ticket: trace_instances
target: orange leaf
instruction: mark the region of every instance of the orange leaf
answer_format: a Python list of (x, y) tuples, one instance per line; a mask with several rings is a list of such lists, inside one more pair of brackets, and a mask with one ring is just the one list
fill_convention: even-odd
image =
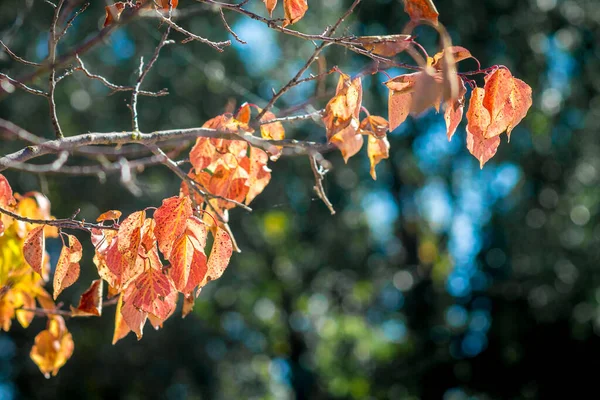
[(448, 141), (450, 141), (463, 117), (464, 103), (464, 99), (466, 92), (466, 88), (462, 79), (458, 79), (460, 80), (459, 92), (459, 96), (456, 100), (446, 103), (446, 107), (444, 116), (446, 124), (447, 130), (447, 135)]
[(169, 304), (170, 311), (165, 317), (161, 318), (149, 313), (148, 316), (148, 320), (155, 330), (162, 328), (165, 321), (175, 312), (178, 295), (178, 291), (172, 291), (169, 295), (164, 298), (164, 303)]
[(62, 317), (58, 316), (50, 316), (47, 329), (42, 331), (36, 336), (35, 341), (30, 353), (30, 357), (34, 361), (46, 378), (49, 378), (51, 373), (54, 377), (71, 356), (74, 349), (74, 345), (71, 334), (67, 331)]
[(79, 262), (82, 257), (82, 247), (78, 239), (72, 235), (67, 235), (69, 244), (68, 246), (63, 246), (59, 257), (54, 275), (54, 280), (53, 285), (54, 291), (53, 296), (55, 300), (61, 292), (66, 288), (72, 285), (79, 278), (80, 270)]
[(438, 18), (439, 14), (432, 0), (404, 0), (405, 6), (404, 11), (408, 13), (410, 17), (412, 22), (417, 22), (421, 20), (426, 20), (431, 22), (437, 26), (438, 22)]
[[(124, 303), (121, 309), (121, 313), (122, 319), (129, 328), (129, 329), (135, 333), (138, 340), (142, 339), (143, 333), (143, 328), (146, 322), (148, 317), (148, 313), (137, 308), (136, 308), (131, 301)], [(125, 336), (123, 327), (120, 327), (120, 331), (119, 334), (123, 334)], [(114, 336), (113, 338), (113, 344), (116, 343)], [(117, 333), (115, 329), (115, 334)], [(119, 337), (117, 341), (120, 339)]]
[(467, 148), (480, 162), (481, 169), (485, 163), (495, 155), (501, 139), (497, 136), (486, 138), (484, 134), (490, 122), (490, 115), (488, 111), (483, 105), (483, 101), (485, 94), (485, 90), (481, 88), (475, 88), (472, 92), (468, 111), (467, 112)]
[(78, 307), (76, 308), (71, 305), (71, 316), (101, 316), (102, 310), (102, 302), (103, 280), (99, 279), (93, 281), (88, 289), (81, 295)]
[(43, 267), (44, 266), (45, 242), (44, 226), (38, 226), (29, 232), (23, 244), (23, 255), (28, 264), (32, 267), (32, 269), (40, 275), (44, 281), (48, 281), (48, 274)]
[[(210, 193), (239, 202), (243, 202), (249, 190), (248, 181), (249, 176), (247, 171), (239, 165), (234, 168), (228, 167), (225, 161), (219, 160), (207, 186)], [(223, 200), (219, 200), (218, 203), (220, 207), (227, 209), (235, 207), (235, 204)]]
[(113, 240), (104, 255), (97, 252), (94, 261), (98, 268), (99, 275), (117, 290), (121, 290), (127, 287), (129, 283), (142, 273), (144, 267), (142, 258), (137, 256), (135, 258), (131, 257), (127, 257), (119, 251), (118, 247), (117, 240)]
[(272, 17), (273, 10), (274, 10), (277, 4), (277, 0), (263, 0), (265, 4), (266, 8), (269, 13), (270, 17)]
[(95, 221), (100, 222), (108, 220), (117, 220), (121, 217), (122, 213), (121, 211), (117, 210), (111, 210), (101, 214), (97, 219), (98, 220)]
[(383, 118), (379, 116), (375, 116), (369, 115), (361, 121), (359, 128), (359, 132), (362, 134), (372, 135), (376, 138), (381, 138), (385, 137), (388, 129), (388, 122)]
[(139, 246), (140, 246), (142, 235), (142, 230), (146, 217), (145, 211), (139, 211), (131, 214), (119, 225), (119, 230), (117, 236), (118, 250), (133, 262), (137, 258)]
[(182, 310), (182, 318), (184, 318), (191, 312), (192, 312), (194, 304), (195, 304), (195, 298), (193, 294), (188, 294), (184, 295), (184, 300)]
[(168, 271), (174, 283), (176, 289), (180, 291), (184, 290), (187, 284), (195, 250), (194, 245), (187, 232), (179, 237), (173, 246), (173, 247), (169, 260), (171, 264)]
[(352, 40), (361, 44), (364, 49), (376, 55), (387, 57), (392, 57), (406, 50), (412, 44), (412, 35), (397, 34), (396, 35), (374, 36), (364, 36), (358, 37)]
[(157, 5), (165, 11), (169, 11), (170, 8), (175, 9), (178, 5), (178, 0), (157, 0)]
[(376, 180), (376, 174), (375, 167), (380, 161), (389, 157), (389, 151), (390, 145), (386, 137), (381, 138), (377, 138), (373, 136), (368, 136), (368, 154), (371, 166), (370, 173), (373, 179)]
[(155, 211), (154, 216), (156, 223), (155, 234), (158, 242), (158, 246), (164, 256), (168, 259), (174, 242), (184, 231), (186, 227), (187, 219), (192, 215), (193, 211), (191, 205), (191, 201), (189, 197), (178, 197), (176, 196), (163, 200), (162, 205)]
[(125, 321), (123, 317), (122, 311), (123, 303), (123, 293), (121, 293), (118, 300), (116, 308), (115, 317), (115, 325), (112, 342), (113, 345), (118, 341), (127, 335), (131, 330), (128, 325)]
[(204, 284), (219, 278), (225, 270), (228, 264), (233, 251), (233, 245), (229, 234), (223, 229), (217, 226), (212, 248), (207, 265), (208, 270), (204, 279)]
[(514, 88), (512, 75), (508, 69), (504, 68), (500, 68), (485, 77), (485, 83), (484, 87), (485, 93), (483, 100), (483, 105), (489, 112), (491, 119), (489, 125), (484, 133), (485, 138), (490, 138), (498, 135), (507, 130), (513, 120), (514, 114), (514, 107), (511, 100), (511, 94)]
[(463, 60), (470, 58), (475, 58), (471, 55), (470, 51), (463, 47), (459, 46), (452, 46), (444, 49), (443, 51), (436, 53), (432, 59), (432, 65), (435, 69), (440, 70), (446, 54), (449, 53), (452, 57), (455, 64)]
[(251, 146), (250, 151), (250, 156), (244, 159), (242, 165), (249, 175), (247, 183), (249, 187), (245, 200), (245, 204), (249, 204), (253, 199), (263, 191), (270, 181), (271, 177), (271, 171), (267, 166), (268, 157), (267, 153), (260, 149)]
[(419, 73), (411, 73), (398, 76), (384, 83), (389, 89), (388, 105), (389, 131), (393, 131), (397, 127), (405, 121), (409, 114), (411, 109), (414, 87)]
[(514, 108), (513, 118), (507, 129), (508, 140), (510, 141), (511, 130), (525, 117), (532, 104), (532, 91), (531, 87), (520, 79), (514, 78), (513, 83), (514, 87), (511, 93), (511, 102)]
[(358, 125), (354, 119), (353, 123), (336, 133), (329, 141), (334, 144), (339, 148), (346, 164), (350, 158), (360, 151), (364, 141), (362, 135), (357, 131)]
[(164, 299), (174, 290), (173, 281), (162, 270), (162, 266), (157, 252), (149, 252), (148, 258), (144, 259), (145, 266), (145, 270), (133, 283), (134, 288), (129, 296), (123, 300), (127, 303), (131, 302), (134, 307), (146, 312), (151, 313), (160, 318), (166, 318), (172, 310), (173, 305)]
[(300, 20), (304, 15), (308, 8), (307, 0), (284, 0), (284, 8), (285, 20), (283, 24), (284, 27), (288, 25), (293, 24)]

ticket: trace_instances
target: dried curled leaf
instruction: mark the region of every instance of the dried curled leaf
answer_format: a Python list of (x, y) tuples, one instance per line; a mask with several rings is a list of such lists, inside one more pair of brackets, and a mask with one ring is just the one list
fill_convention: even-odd
[(368, 136), (368, 154), (370, 162), (370, 174), (375, 181), (377, 178), (375, 168), (376, 166), (381, 160), (389, 158), (389, 153), (390, 145), (386, 137), (381, 138), (377, 138), (374, 136)]
[(81, 295), (78, 307), (76, 308), (71, 305), (71, 316), (101, 316), (102, 310), (102, 302), (103, 280), (99, 279), (93, 281), (88, 289)]
[(72, 285), (79, 278), (80, 270), (79, 262), (82, 257), (82, 245), (76, 237), (72, 235), (67, 235), (68, 239), (68, 246), (63, 246), (59, 257), (54, 275), (53, 288), (54, 289), (53, 296), (55, 300), (61, 292), (66, 288)]
[(463, 81), (459, 79), (460, 83), (459, 88), (459, 95), (456, 100), (447, 102), (445, 111), (444, 116), (446, 124), (447, 130), (447, 136), (449, 142), (451, 140), (458, 126), (462, 119), (463, 115), (464, 105), (466, 92), (466, 88)]

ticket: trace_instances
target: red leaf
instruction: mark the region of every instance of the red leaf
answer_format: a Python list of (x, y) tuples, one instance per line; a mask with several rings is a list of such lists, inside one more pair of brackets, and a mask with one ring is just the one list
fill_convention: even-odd
[(23, 255), (28, 264), (32, 267), (32, 269), (40, 275), (44, 281), (48, 281), (48, 274), (44, 267), (45, 241), (44, 226), (38, 226), (29, 232), (23, 244)]
[(501, 139), (497, 136), (486, 138), (484, 134), (490, 122), (490, 114), (483, 105), (483, 101), (485, 93), (484, 89), (480, 88), (475, 88), (472, 92), (468, 111), (467, 112), (467, 148), (480, 162), (481, 169), (485, 163), (495, 155)]
[(126, 6), (126, 2), (118, 2), (111, 5), (105, 7), (105, 11), (106, 15), (103, 27), (105, 27), (116, 21), (120, 19), (121, 12), (122, 13)]
[(267, 153), (260, 149), (251, 146), (250, 151), (250, 156), (244, 159), (243, 167), (248, 173), (249, 177), (247, 182), (248, 190), (245, 200), (245, 204), (249, 204), (253, 199), (263, 191), (270, 181), (271, 177), (271, 170), (267, 167), (268, 157)]
[(102, 310), (102, 302), (103, 280), (99, 279), (93, 281), (88, 289), (81, 295), (78, 307), (76, 308), (71, 305), (71, 316), (101, 316)]
[(173, 245), (175, 241), (185, 231), (188, 218), (192, 215), (193, 211), (191, 205), (191, 201), (189, 197), (172, 197), (167, 199), (163, 200), (162, 206), (157, 209), (154, 214), (154, 218), (156, 222), (155, 234), (158, 242), (158, 246), (164, 256), (168, 259)]
[(398, 76), (384, 83), (389, 89), (388, 107), (389, 131), (392, 131), (404, 122), (410, 113), (414, 88), (417, 78), (419, 73), (411, 73)]
[(54, 280), (53, 285), (54, 291), (53, 295), (54, 299), (66, 288), (72, 285), (79, 278), (80, 270), (79, 262), (82, 257), (82, 247), (78, 239), (72, 235), (67, 235), (68, 239), (68, 246), (63, 246), (59, 257), (54, 275)]
[(7, 207), (5, 206), (14, 205), (15, 201), (11, 187), (6, 178), (0, 173), (0, 207)]
[[(142, 339), (143, 333), (143, 328), (147, 320), (148, 313), (141, 310), (137, 308), (130, 302), (123, 303), (121, 310), (122, 322), (124, 321), (128, 328), (136, 334), (138, 340)], [(124, 329), (121, 324), (119, 334), (123, 334)], [(121, 338), (115, 339), (116, 335), (113, 338), (113, 344)], [(115, 329), (115, 335), (118, 333)], [(125, 333), (122, 337), (126, 335)]]
[(145, 269), (143, 273), (134, 281), (131, 295), (124, 298), (125, 303), (129, 303), (143, 311), (151, 313), (160, 318), (166, 318), (171, 311), (173, 305), (164, 300), (174, 289), (173, 283), (169, 276), (164, 273), (157, 252), (149, 252), (148, 258), (144, 259)]

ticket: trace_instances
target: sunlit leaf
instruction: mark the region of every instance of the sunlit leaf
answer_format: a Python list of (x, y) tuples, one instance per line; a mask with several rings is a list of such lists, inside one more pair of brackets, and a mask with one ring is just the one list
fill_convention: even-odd
[(44, 375), (49, 378), (51, 373), (54, 377), (71, 356), (74, 349), (74, 345), (71, 334), (67, 331), (62, 317), (58, 316), (50, 316), (48, 323), (48, 328), (37, 335), (34, 344), (30, 353), (31, 358), (36, 364)]
[(468, 111), (467, 112), (467, 148), (480, 162), (481, 169), (485, 163), (495, 155), (500, 142), (498, 135), (491, 138), (486, 138), (484, 134), (491, 120), (489, 112), (483, 105), (485, 90), (481, 88), (475, 88), (472, 92)]
[(284, 8), (285, 20), (283, 24), (284, 27), (288, 25), (293, 24), (300, 20), (304, 15), (308, 8), (307, 0), (283, 0)]
[(390, 145), (386, 137), (381, 138), (377, 138), (374, 136), (368, 136), (368, 154), (370, 162), (370, 174), (375, 181), (377, 179), (375, 168), (380, 161), (389, 157), (389, 153)]
[(444, 115), (445, 120), (447, 129), (447, 135), (448, 141), (450, 141), (463, 117), (464, 104), (465, 100), (466, 88), (463, 81), (460, 79), (459, 94), (458, 99), (446, 103), (446, 107)]
[(63, 246), (57, 264), (54, 274), (53, 289), (54, 289), (53, 296), (55, 300), (61, 292), (66, 288), (72, 285), (79, 278), (80, 270), (79, 262), (82, 257), (82, 247), (78, 239), (72, 235), (67, 235), (68, 239), (68, 245)]
[(106, 221), (107, 220), (117, 220), (121, 217), (122, 213), (121, 211), (117, 210), (111, 210), (101, 214), (96, 220), (98, 222)]
[(155, 235), (158, 242), (158, 247), (166, 258), (169, 258), (172, 246), (175, 241), (184, 231), (186, 227), (187, 219), (191, 216), (193, 211), (191, 205), (191, 201), (189, 197), (178, 197), (176, 196), (163, 200), (162, 205), (154, 213), (154, 219), (156, 222)]
[(40, 275), (44, 281), (48, 281), (48, 275), (44, 268), (45, 241), (44, 226), (39, 226), (29, 232), (23, 244), (23, 254), (25, 259), (32, 269)]
[(385, 57), (392, 57), (406, 50), (411, 45), (413, 37), (411, 35), (399, 34), (394, 35), (372, 36), (361, 36), (351, 40), (357, 42), (366, 50), (374, 54)]
[(226, 269), (233, 251), (233, 247), (230, 235), (223, 229), (217, 227), (211, 252), (207, 264), (208, 270), (204, 279), (205, 282), (209, 282), (219, 278)]
[(99, 279), (93, 281), (88, 289), (81, 295), (78, 307), (76, 308), (71, 305), (71, 316), (100, 316), (102, 312), (102, 302), (103, 280)]
[(439, 14), (432, 0), (404, 0), (405, 7), (404, 9), (407, 14), (409, 14), (411, 21), (417, 22), (423, 20), (429, 21), (435, 25), (439, 24), (438, 23), (438, 18)]

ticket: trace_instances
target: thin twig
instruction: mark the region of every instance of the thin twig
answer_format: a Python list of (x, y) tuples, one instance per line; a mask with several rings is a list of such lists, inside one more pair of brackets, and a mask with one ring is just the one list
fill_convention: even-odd
[(232, 29), (227, 22), (222, 8), (219, 9), (221, 18), (224, 25), (228, 32), (233, 36), (235, 40), (242, 44), (247, 44), (247, 42), (246, 42), (240, 38), (239, 37)]
[(119, 230), (115, 227), (85, 222), (84, 220), (79, 221), (72, 218), (49, 220), (27, 218), (0, 207), (0, 213), (4, 214), (17, 220), (33, 224), (52, 226), (64, 229), (72, 229), (88, 231), (88, 233), (92, 229)]
[(20, 57), (10, 50), (10, 49), (5, 43), (0, 40), (0, 44), (11, 57), (15, 60), (23, 64), (37, 67), (41, 65), (41, 64), (29, 61), (24, 59), (25, 58)]
[(326, 195), (323, 187), (322, 182), (324, 178), (324, 173), (319, 167), (316, 159), (315, 154), (310, 154), (309, 158), (311, 166), (315, 179), (315, 185), (313, 188), (318, 196), (323, 202), (327, 206), (332, 216), (336, 213), (331, 203)]
[(39, 96), (48, 97), (49, 95), (48, 93), (41, 90), (36, 89), (32, 88), (17, 80), (12, 78), (7, 75), (3, 73), (0, 73), (0, 78), (3, 78), (13, 85), (31, 94), (37, 95)]
[(156, 12), (160, 15), (161, 21), (165, 23), (172, 28), (177, 31), (187, 36), (187, 39), (184, 40), (183, 43), (187, 43), (189, 41), (198, 41), (206, 44), (220, 52), (224, 51), (223, 47), (230, 46), (232, 42), (229, 40), (221, 42), (215, 42), (205, 38), (199, 36), (192, 33), (181, 27), (174, 22), (169, 18), (165, 17), (160, 11), (156, 10)]
[(56, 50), (58, 42), (60, 38), (56, 33), (58, 19), (65, 0), (60, 0), (55, 9), (55, 10), (49, 33), (48, 46), (48, 63), (52, 65), (50, 68), (50, 72), (48, 80), (49, 84), (48, 94), (48, 98), (50, 117), (57, 139), (64, 137), (57, 115), (56, 106), (54, 95), (56, 86), (56, 68), (54, 64), (56, 60)]

